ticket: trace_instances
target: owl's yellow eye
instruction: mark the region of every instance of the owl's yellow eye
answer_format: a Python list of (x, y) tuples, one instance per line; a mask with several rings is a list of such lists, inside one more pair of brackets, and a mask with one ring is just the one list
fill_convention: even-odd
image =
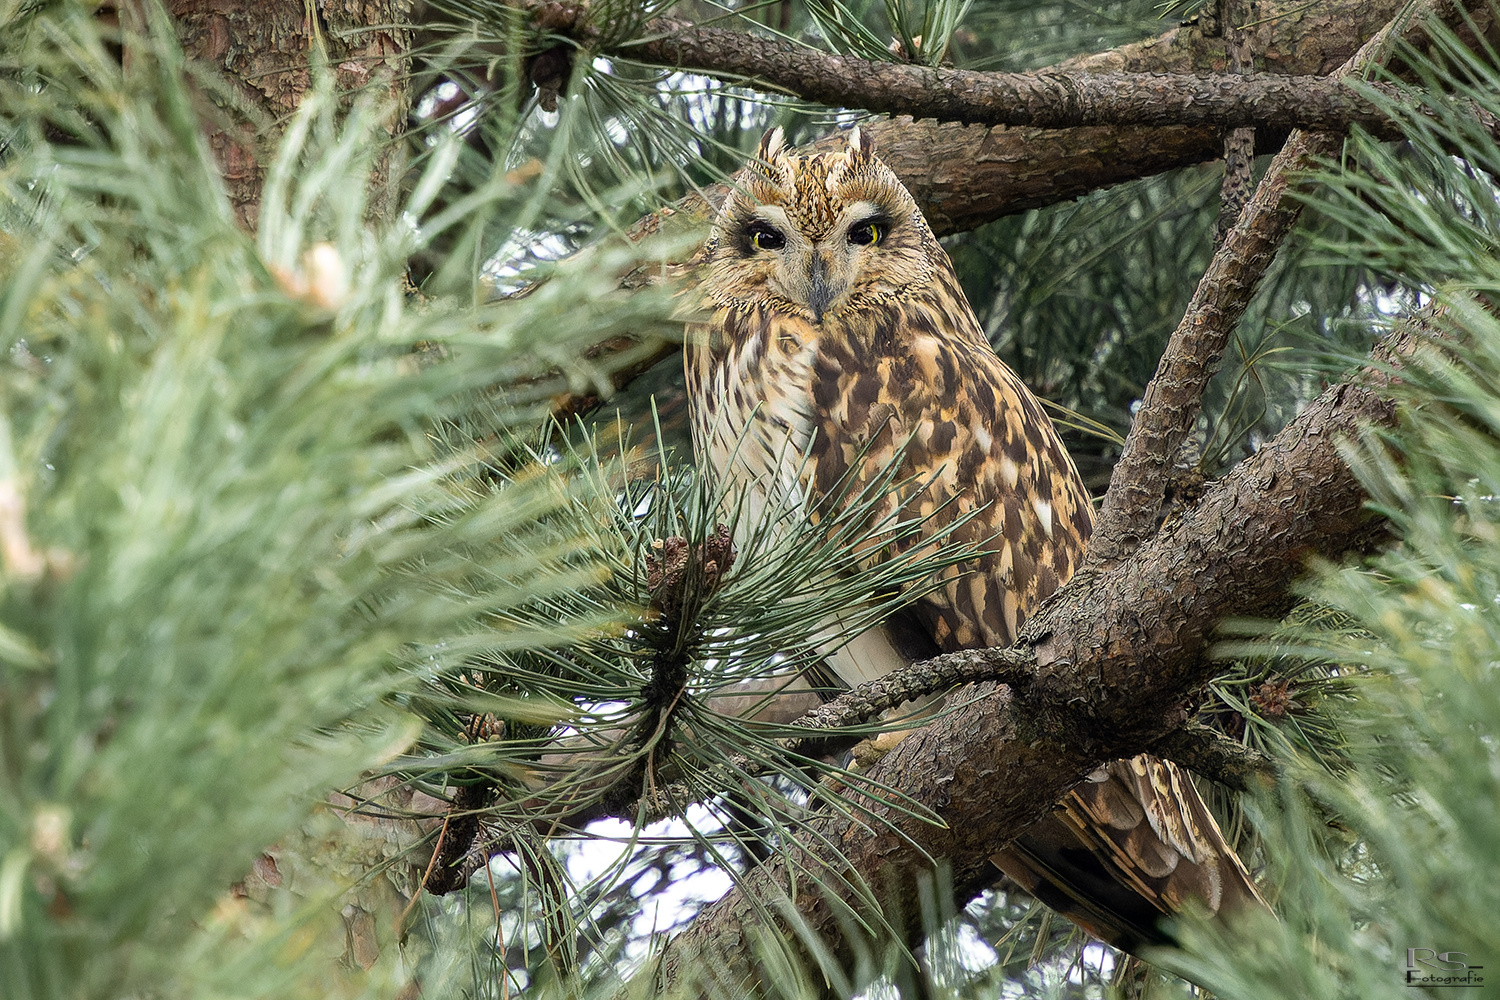
[(782, 249), (785, 245), (785, 238), (783, 234), (770, 225), (763, 222), (754, 222), (746, 232), (747, 241), (751, 249), (758, 251), (776, 251)]
[(888, 222), (882, 219), (872, 218), (857, 223), (849, 230), (848, 239), (851, 244), (866, 246), (876, 246), (887, 236), (890, 226)]

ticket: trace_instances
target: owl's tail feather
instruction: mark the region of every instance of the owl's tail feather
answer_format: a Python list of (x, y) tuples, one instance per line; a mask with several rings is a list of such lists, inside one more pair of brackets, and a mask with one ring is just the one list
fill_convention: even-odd
[(1271, 911), (1185, 773), (1169, 762), (1144, 755), (1107, 764), (1071, 793), (1049, 814), (1027, 830), (992, 861), (1028, 892), (1099, 939), (1127, 951), (1172, 941), (1161, 925), (1162, 918), (1182, 911), (1193, 900), (1216, 916), (1251, 909)]

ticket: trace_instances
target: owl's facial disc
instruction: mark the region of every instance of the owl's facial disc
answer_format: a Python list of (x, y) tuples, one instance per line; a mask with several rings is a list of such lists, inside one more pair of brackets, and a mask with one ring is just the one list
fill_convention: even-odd
[(879, 253), (894, 224), (891, 214), (872, 201), (860, 201), (843, 208), (831, 227), (812, 241), (792, 221), (782, 207), (775, 205), (759, 205), (737, 232), (736, 247), (745, 258), (760, 259), (769, 265), (767, 289), (781, 298), (806, 309), (816, 324), (845, 304), (871, 258)]
[(911, 196), (892, 172), (873, 155), (873, 143), (856, 128), (845, 151), (800, 155), (786, 151), (780, 131), (768, 132), (757, 157), (739, 177), (738, 191), (723, 206), (709, 244), (706, 293), (718, 305), (779, 311), (821, 326), (851, 320), (856, 312), (882, 308), (902, 296), (932, 294), (934, 269), (946, 259)]

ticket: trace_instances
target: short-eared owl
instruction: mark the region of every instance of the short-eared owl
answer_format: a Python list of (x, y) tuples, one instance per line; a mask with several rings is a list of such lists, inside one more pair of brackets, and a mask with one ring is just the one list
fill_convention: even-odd
[[(808, 503), (876, 481), (895, 462), (894, 480), (927, 484), (906, 509), (930, 515), (925, 530), (939, 534), (969, 516), (948, 538), (977, 547), (979, 558), (944, 572), (942, 586), (916, 604), (921, 629), (874, 628), (827, 656), (845, 684), (860, 684), (924, 653), (1012, 643), (1027, 615), (1076, 570), (1092, 526), (1090, 499), (1054, 428), (1035, 397), (995, 355), (962, 292), (949, 260), (905, 187), (875, 155), (871, 139), (855, 127), (842, 151), (804, 156), (786, 150), (780, 128), (768, 133), (721, 210), (704, 253), (703, 286), (708, 323), (690, 332), (686, 364), (694, 438), (702, 462), (761, 502), (789, 491)], [(1097, 936), (1123, 946), (1159, 939), (1155, 921), (1194, 896), (1213, 910), (1260, 899), (1190, 782), (1168, 762), (1144, 756), (1104, 766), (994, 861), (1023, 887)]]

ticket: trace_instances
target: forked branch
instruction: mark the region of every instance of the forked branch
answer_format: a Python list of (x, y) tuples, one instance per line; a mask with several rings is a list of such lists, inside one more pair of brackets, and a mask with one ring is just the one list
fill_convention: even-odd
[[(1218, 369), (1229, 340), (1281, 244), (1300, 214), (1301, 204), (1289, 195), (1298, 177), (1341, 149), (1342, 137), (1333, 133), (1294, 132), (1265, 174), (1249, 204), (1214, 255), (1149, 384), (1104, 498), (1084, 565), (1084, 573), (1120, 561), (1156, 532), (1174, 462), (1200, 414), (1204, 390)], [(1419, 31), (1427, 18), (1460, 23), (1466, 6), (1440, 0), (1421, 4), (1414, 16), (1395, 19), (1360, 48), (1335, 75), (1340, 80), (1358, 76), (1388, 56), (1395, 34)]]

